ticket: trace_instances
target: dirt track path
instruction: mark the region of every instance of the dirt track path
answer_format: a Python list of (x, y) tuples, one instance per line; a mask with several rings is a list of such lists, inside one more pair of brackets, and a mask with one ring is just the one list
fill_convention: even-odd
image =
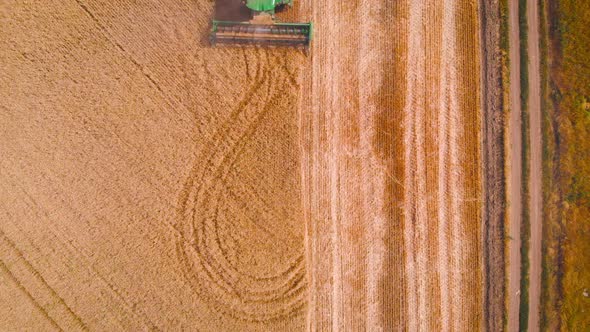
[(542, 252), (541, 244), (542, 232), (542, 145), (541, 118), (540, 72), (539, 25), (539, 10), (538, 1), (528, 0), (527, 7), (528, 32), (529, 78), (529, 92), (530, 136), (530, 180), (529, 184), (530, 202), (530, 220), (531, 230), (529, 254), (530, 265), (529, 278), (529, 319), (528, 323), (529, 331), (538, 331), (540, 322), (540, 307)]
[[(529, 261), (530, 265), (529, 276), (529, 304), (528, 327), (530, 331), (539, 331), (539, 324), (541, 263), (542, 211), (542, 146), (540, 96), (540, 64), (538, 3), (533, 0), (527, 0), (528, 46), (528, 63), (529, 87), (528, 106), (530, 130), (530, 164), (524, 167), (530, 167), (529, 177), (529, 210), (530, 224)], [(520, 234), (522, 210), (522, 138), (520, 92), (520, 63), (518, 13), (518, 0), (510, 0), (510, 7), (510, 81), (511, 114), (510, 123), (511, 153), (510, 181), (510, 209), (509, 250), (510, 254), (508, 278), (508, 327), (510, 331), (518, 331), (519, 321), (521, 258), (520, 252), (521, 240)]]
[(509, 208), (508, 214), (509, 218), (508, 234), (509, 238), (508, 249), (508, 262), (509, 266), (507, 291), (508, 301), (508, 331), (517, 331), (519, 324), (520, 290), (521, 258), (520, 250), (521, 246), (522, 200), (522, 137), (520, 72), (519, 24), (518, 19), (518, 0), (509, 0), (509, 47), (510, 69), (510, 107), (509, 130), (510, 147), (508, 182), (509, 192), (508, 196)]

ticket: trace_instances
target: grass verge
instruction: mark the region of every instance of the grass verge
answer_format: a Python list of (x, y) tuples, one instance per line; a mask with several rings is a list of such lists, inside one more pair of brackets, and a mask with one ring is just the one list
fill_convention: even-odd
[(543, 21), (546, 38), (545, 45), (541, 44), (542, 50), (547, 56), (548, 62), (542, 63), (544, 75), (542, 84), (544, 100), (544, 125), (543, 132), (545, 145), (544, 156), (544, 187), (543, 262), (541, 304), (542, 311), (541, 322), (543, 330), (582, 330), (590, 325), (590, 259), (588, 255), (590, 249), (590, 165), (590, 1), (565, 0), (553, 1), (542, 0), (541, 5), (546, 16)]
[[(509, 45), (509, 9), (508, 0), (499, 0), (500, 22), (500, 44), (502, 72), (501, 79), (502, 77), (503, 95), (503, 109), (505, 122), (503, 127), (507, 129), (510, 110), (510, 97), (509, 93), (510, 89), (510, 68)], [(507, 330), (508, 326), (508, 297), (505, 289), (503, 323), (502, 321), (503, 330)], [(508, 225), (504, 224), (504, 255), (506, 258), (506, 271), (508, 271), (508, 249), (507, 242), (510, 238), (508, 234)], [(505, 130), (504, 133), (504, 142), (509, 142), (509, 131)], [(509, 150), (507, 147), (504, 151), (506, 161), (509, 157)], [(504, 285), (508, 285), (508, 276), (505, 272), (504, 281)], [(505, 224), (508, 220), (508, 207), (505, 210)], [(503, 174), (508, 174), (509, 170), (505, 169)], [(504, 197), (508, 197), (508, 193), (506, 192)], [(505, 167), (508, 167), (508, 163), (505, 163)]]
[(530, 147), (528, 99), (529, 95), (528, 50), (527, 0), (519, 0), (519, 20), (520, 74), (521, 98), (522, 146), (522, 178), (521, 182), (522, 196), (521, 251), (520, 301), (519, 314), (519, 331), (526, 331), (528, 327), (529, 303), (529, 272), (530, 268), (529, 253), (530, 229), (529, 202), (529, 191), (528, 187), (529, 179), (529, 154)]
[[(543, 201), (545, 203), (543, 207), (543, 222), (546, 224), (548, 204), (546, 204), (551, 202), (551, 196), (552, 180), (551, 182), (552, 157), (555, 150), (551, 137), (553, 136), (551, 128), (551, 112), (550, 108), (551, 104), (548, 93), (549, 89), (549, 53), (548, 48), (549, 42), (546, 0), (539, 0), (539, 29), (540, 39), (539, 43), (540, 51), (540, 76), (542, 124), (542, 173), (543, 177), (542, 181)], [(542, 246), (542, 261), (540, 307), (541, 312), (540, 323), (540, 328), (543, 332), (548, 329), (548, 322), (545, 308), (549, 301), (549, 258), (549, 253), (547, 243), (548, 234), (546, 225), (543, 225)]]

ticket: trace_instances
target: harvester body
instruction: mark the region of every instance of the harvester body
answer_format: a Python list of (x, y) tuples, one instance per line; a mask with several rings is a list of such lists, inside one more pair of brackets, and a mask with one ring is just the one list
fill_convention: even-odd
[(289, 46), (302, 46), (307, 48), (311, 41), (313, 31), (312, 23), (285, 23), (279, 22), (275, 17), (275, 12), (278, 7), (287, 5), (292, 6), (292, 0), (246, 0), (242, 1), (251, 14), (250, 20), (242, 21), (213, 20), (212, 29), (210, 35), (210, 40), (212, 45), (221, 44), (251, 44), (266, 45)]
[(275, 9), (279, 6), (283, 5), (287, 5), (292, 6), (292, 0), (247, 0), (246, 3), (246, 7), (255, 12), (271, 12), (274, 14)]

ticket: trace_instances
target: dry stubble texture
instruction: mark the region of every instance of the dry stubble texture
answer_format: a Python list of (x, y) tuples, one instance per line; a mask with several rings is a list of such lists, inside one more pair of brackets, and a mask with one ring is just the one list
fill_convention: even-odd
[(301, 127), (303, 147), (303, 196), (308, 228), (310, 295), (308, 326), (311, 330), (478, 330), (482, 321), (482, 290), (483, 266), (482, 259), (480, 122), (479, 23), (477, 1), (371, 1), (362, 3), (331, 1), (307, 3), (304, 10), (312, 14), (316, 29), (312, 48), (311, 73), (306, 76), (306, 98), (301, 109)]
[(482, 94), (482, 129), (483, 197), (484, 201), (482, 214), (483, 250), (485, 266), (484, 280), (485, 284), (484, 303), (486, 331), (498, 331), (504, 328), (505, 314), (505, 267), (504, 222), (506, 214), (505, 158), (504, 137), (505, 118), (504, 113), (502, 71), (502, 55), (500, 51), (500, 5), (498, 0), (482, 0), (480, 10), (481, 32)]
[(178, 329), (211, 331), (232, 330), (302, 330), (305, 324), (306, 290), (303, 211), (301, 206), (297, 108), (302, 53), (290, 50), (234, 49), (211, 49), (205, 41), (214, 3), (206, 1), (120, 1), (92, 0), (36, 1), (2, 1), (0, 17), (0, 329), (28, 328), (32, 330), (121, 330)]

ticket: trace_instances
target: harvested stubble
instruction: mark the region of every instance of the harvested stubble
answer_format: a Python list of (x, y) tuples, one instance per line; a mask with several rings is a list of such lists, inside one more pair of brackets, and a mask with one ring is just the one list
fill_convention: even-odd
[(475, 1), (375, 1), (362, 3), (329, 1), (308, 3), (306, 10), (312, 14), (316, 29), (306, 95), (311, 96), (300, 109), (302, 113), (304, 210), (307, 214), (310, 281), (310, 310), (308, 322), (313, 330), (437, 330), (441, 329), (478, 330), (482, 320), (481, 201), (479, 39), (478, 5)]

